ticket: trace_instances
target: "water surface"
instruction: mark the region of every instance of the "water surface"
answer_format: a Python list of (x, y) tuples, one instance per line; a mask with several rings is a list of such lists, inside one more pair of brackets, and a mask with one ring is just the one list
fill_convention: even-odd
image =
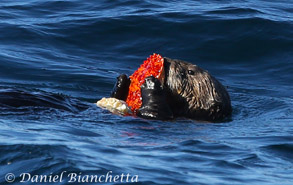
[[(86, 175), (95, 174), (101, 175), (111, 171), (115, 174), (128, 173), (139, 176), (139, 182), (134, 184), (189, 184), (293, 184), (293, 162), (293, 46), (293, 1), (229, 1), (201, 1), (183, 0), (179, 3), (175, 1), (155, 0), (95, 1), (87, 0), (59, 1), (37, 0), (16, 1), (1, 0), (0, 5), (0, 174), (0, 184), (6, 184), (5, 174), (14, 173), (16, 177), (15, 184), (22, 184), (19, 177), (20, 173), (41, 174), (59, 174), (64, 171)], [(171, 58), (177, 58), (191, 62), (207, 70), (227, 87), (231, 97), (234, 111), (230, 120), (214, 124), (181, 118), (165, 122), (118, 116), (96, 107), (93, 103), (109, 94), (118, 75), (122, 73), (132, 74), (146, 58), (155, 52)], [(61, 184), (69, 184), (65, 179)]]

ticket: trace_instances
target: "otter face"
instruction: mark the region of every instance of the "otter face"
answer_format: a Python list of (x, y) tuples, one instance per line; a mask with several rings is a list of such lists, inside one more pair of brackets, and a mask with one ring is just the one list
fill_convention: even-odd
[(229, 96), (225, 88), (213, 77), (207, 72), (195, 65), (179, 60), (174, 59), (164, 58), (165, 68), (165, 80), (164, 87), (167, 89), (170, 102), (170, 105), (173, 110), (173, 112), (179, 116), (186, 116), (192, 118), (201, 119), (212, 118), (209, 120), (213, 120), (220, 119), (226, 116), (231, 113), (231, 105)]

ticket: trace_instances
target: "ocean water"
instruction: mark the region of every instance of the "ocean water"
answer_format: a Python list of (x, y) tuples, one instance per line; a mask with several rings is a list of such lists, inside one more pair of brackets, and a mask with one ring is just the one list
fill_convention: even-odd
[[(184, 0), (180, 1), (154, 0), (96, 0), (0, 0), (0, 184), (43, 184), (130, 184), (153, 185), (238, 184), (293, 184), (293, 1), (231, 0), (218, 1), (214, 0), (200, 1)], [(109, 96), (117, 76), (122, 73), (132, 74), (147, 57), (155, 52), (164, 56), (189, 61), (207, 70), (227, 87), (232, 100), (233, 114), (229, 120), (222, 123), (208, 123), (181, 118), (171, 121), (159, 121), (114, 115), (95, 106), (95, 102), (103, 97)], [(104, 183), (90, 182), (89, 175), (99, 176)], [(57, 176), (59, 183), (50, 181), (49, 176)], [(40, 175), (47, 176), (47, 182), (41, 182)], [(75, 181), (69, 182), (71, 175), (77, 175)], [(126, 183), (126, 178), (122, 179), (122, 174), (131, 176)], [(120, 182), (113, 182), (116, 174)]]

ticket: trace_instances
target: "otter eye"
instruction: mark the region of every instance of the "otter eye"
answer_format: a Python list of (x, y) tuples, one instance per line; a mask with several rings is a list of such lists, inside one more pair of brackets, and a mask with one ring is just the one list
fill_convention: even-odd
[(194, 75), (194, 71), (190, 70), (188, 70), (188, 74), (190, 75)]

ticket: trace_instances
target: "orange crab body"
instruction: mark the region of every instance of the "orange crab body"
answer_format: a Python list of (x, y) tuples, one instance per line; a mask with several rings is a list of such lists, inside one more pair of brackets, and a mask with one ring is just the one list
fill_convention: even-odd
[(131, 109), (134, 113), (140, 108), (142, 104), (141, 91), (141, 86), (144, 82), (146, 77), (153, 76), (156, 78), (160, 79), (162, 77), (164, 68), (164, 59), (161, 55), (157, 54), (153, 54), (148, 58), (144, 62), (130, 77), (131, 82), (129, 88), (129, 92), (126, 101), (127, 105), (131, 107)]

